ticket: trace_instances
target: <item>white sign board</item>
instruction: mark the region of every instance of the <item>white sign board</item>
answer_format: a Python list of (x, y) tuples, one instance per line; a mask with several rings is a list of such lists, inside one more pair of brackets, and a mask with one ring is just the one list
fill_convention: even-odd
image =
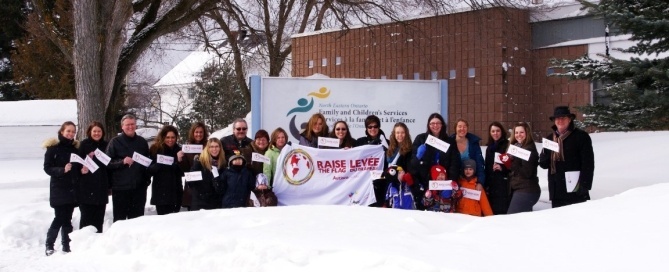
[(554, 141), (546, 139), (547, 138), (542, 138), (542, 144), (543, 148), (545, 148), (551, 150), (555, 152), (560, 152), (558, 143)]
[(425, 131), (425, 125), (430, 114), (436, 112), (441, 112), (441, 82), (424, 80), (392, 80), (309, 78), (262, 78), (261, 84), (260, 115), (260, 127), (270, 131), (278, 127), (282, 127), (288, 132), (289, 140), (296, 144), (300, 132), (305, 128), (310, 117), (316, 113), (321, 113), (325, 116), (327, 125), (331, 129), (336, 121), (343, 120), (347, 121), (352, 137), (357, 138), (365, 135), (365, 118), (370, 115), (375, 115), (380, 118), (382, 130), (389, 136), (394, 124), (401, 121), (406, 124), (413, 136)]
[(452, 190), (453, 188), (452, 184), (452, 180), (430, 180), (429, 183), (429, 190)]
[(198, 144), (185, 144), (183, 145), (182, 146), (182, 150), (184, 153), (197, 154), (201, 153), (203, 149), (203, 146)]

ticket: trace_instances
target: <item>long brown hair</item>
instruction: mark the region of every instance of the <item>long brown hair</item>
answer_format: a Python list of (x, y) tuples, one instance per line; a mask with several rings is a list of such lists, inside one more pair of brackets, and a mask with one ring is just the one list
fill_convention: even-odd
[(488, 140), (486, 145), (488, 146), (492, 145), (495, 141), (492, 137), (490, 133), (491, 130), (493, 126), (500, 128), (501, 132), (501, 136), (500, 139), (508, 139), (508, 133), (505, 129), (503, 125), (500, 122), (494, 121), (488, 126), (488, 132), (487, 130), (488, 136)]
[(92, 140), (91, 134), (94, 127), (99, 127), (102, 131), (102, 135), (101, 139), (104, 139), (105, 135), (104, 125), (101, 123), (97, 121), (92, 121), (89, 125), (86, 131), (86, 137)]
[(198, 128), (202, 128), (203, 130), (203, 141), (207, 141), (209, 134), (207, 129), (204, 123), (200, 122), (197, 122), (193, 123), (189, 131), (188, 136), (188, 140), (187, 140), (189, 144), (203, 144), (201, 143), (196, 143), (195, 140), (194, 134), (196, 129)]
[(222, 169), (227, 165), (223, 148), (222, 144), (219, 139), (215, 138), (210, 138), (207, 142), (199, 156), (199, 160), (204, 169), (211, 171), (212, 161), (212, 156), (209, 152), (209, 147), (214, 143), (219, 146), (220, 150), (218, 157), (217, 166), (218, 169)]
[(161, 128), (161, 129), (156, 137), (155, 142), (151, 145), (150, 152), (152, 155), (156, 155), (158, 153), (163, 151), (163, 145), (166, 137), (169, 132), (173, 132), (176, 137), (177, 142), (179, 138), (178, 130), (174, 126), (170, 125), (166, 125)]
[(346, 134), (342, 140), (341, 144), (340, 142), (340, 147), (342, 148), (349, 147), (349, 148), (353, 147), (355, 143), (355, 139), (351, 136), (350, 131), (348, 124), (344, 121), (342, 120), (338, 120), (333, 126), (333, 128), (329, 135), (329, 137), (333, 138), (337, 138), (336, 133), (337, 124), (341, 124), (340, 123), (344, 125), (346, 129)]
[(525, 131), (526, 135), (524, 142), (520, 143), (522, 147), (523, 146), (527, 145), (529, 143), (533, 143), (534, 141), (532, 136), (532, 132), (529, 124), (525, 122), (519, 122), (515, 124), (513, 128), (514, 136), (511, 137), (510, 144), (512, 145), (518, 142), (515, 138), (515, 131), (516, 127), (523, 127)]
[[(311, 116), (311, 117), (308, 122), (308, 125), (305, 132), (305, 138), (309, 141), (313, 141), (314, 137), (324, 137), (328, 136), (329, 130), (324, 115), (320, 113), (316, 113)], [(323, 126), (321, 130), (317, 135), (313, 131), (314, 126), (315, 126), (319, 119), (322, 121)]]
[[(399, 148), (399, 155), (405, 155), (412, 151), (412, 142), (408, 127), (402, 122), (397, 122), (394, 126), (391, 132), (390, 138), (390, 142), (388, 150), (386, 152), (386, 156), (389, 157), (393, 155), (395, 151)], [(405, 138), (400, 144), (395, 137), (395, 129), (399, 127), (405, 130)]]

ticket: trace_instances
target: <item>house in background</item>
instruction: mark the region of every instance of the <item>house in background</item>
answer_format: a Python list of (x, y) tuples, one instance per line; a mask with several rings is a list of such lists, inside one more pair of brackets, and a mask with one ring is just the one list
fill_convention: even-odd
[[(598, 54), (606, 54), (605, 37), (605, 20), (587, 15), (578, 3), (564, 3), (556, 8), (538, 10), (534, 8), (492, 7), (475, 10), (467, 9), (444, 15), (418, 18), (392, 23), (343, 30), (339, 29), (297, 34), (292, 37), (293, 55), (292, 77), (303, 77), (318, 73), (334, 78), (346, 78), (404, 80), (448, 80), (449, 92), (448, 118), (449, 132), (454, 133), (453, 124), (459, 119), (468, 120), (470, 131), (486, 139), (488, 126), (493, 121), (501, 121), (507, 128), (520, 121), (530, 122), (537, 138), (548, 133), (552, 124), (549, 119), (555, 106), (564, 105), (575, 107), (606, 101), (606, 94), (593, 95), (591, 81), (572, 81), (566, 78), (550, 76), (557, 71), (549, 67), (549, 59), (575, 59), (586, 54), (599, 59)], [(632, 44), (626, 36), (611, 36), (609, 48), (624, 47)]]

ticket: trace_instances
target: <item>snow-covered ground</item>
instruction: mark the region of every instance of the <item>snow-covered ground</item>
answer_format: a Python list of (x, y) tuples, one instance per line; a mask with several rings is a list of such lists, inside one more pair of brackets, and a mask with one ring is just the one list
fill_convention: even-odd
[(583, 204), (549, 210), (546, 188), (546, 171), (539, 170), (542, 198), (533, 213), (480, 218), (463, 215), (344, 206), (301, 206), (186, 212), (156, 217), (154, 206), (147, 205), (145, 217), (111, 224), (111, 205), (108, 205), (104, 233), (98, 234), (90, 227), (78, 230), (79, 212), (75, 210), (72, 253), (44, 257), (45, 234), (54, 212), (48, 205), (49, 178), (42, 169), (44, 151), (39, 146), (43, 140), (56, 135), (58, 126), (26, 127), (2, 127), (5, 121), (20, 122), (20, 115), (5, 117), (0, 105), (0, 202), (0, 271), (345, 271), (666, 271), (663, 249), (669, 242), (669, 217), (664, 215), (669, 207), (669, 180), (663, 170), (669, 163), (666, 155), (668, 132), (599, 133), (592, 136), (596, 159), (595, 180), (591, 194), (595, 200)]

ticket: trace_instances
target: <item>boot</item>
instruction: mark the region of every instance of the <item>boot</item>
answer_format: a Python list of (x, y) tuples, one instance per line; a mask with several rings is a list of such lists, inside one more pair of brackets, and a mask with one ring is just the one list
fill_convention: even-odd
[(46, 243), (46, 248), (45, 252), (46, 256), (50, 256), (51, 255), (55, 252), (54, 248), (54, 244), (58, 234), (58, 229), (53, 228), (49, 228), (48, 230), (45, 245)]
[(73, 227), (71, 226), (63, 226), (61, 230), (61, 234), (62, 250), (63, 252), (67, 253), (71, 252), (70, 246), (70, 242), (69, 233), (71, 233), (73, 229)]

